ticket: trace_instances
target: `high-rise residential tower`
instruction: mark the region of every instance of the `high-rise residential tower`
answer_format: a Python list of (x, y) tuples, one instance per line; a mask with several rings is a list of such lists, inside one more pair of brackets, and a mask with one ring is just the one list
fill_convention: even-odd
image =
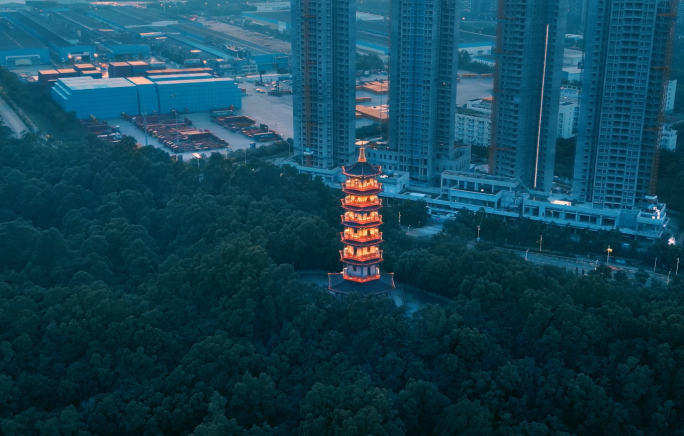
[(294, 0), (291, 5), (293, 100), (295, 153), (302, 156), (302, 164), (309, 167), (329, 169), (352, 162), (355, 154), (355, 55), (355, 2), (351, 0)]
[(497, 13), (498, 21), (493, 111), (492, 118), (492, 143), (490, 149), (490, 173), (494, 175), (520, 179), (528, 188), (549, 193), (552, 189), (560, 91), (561, 83), (567, 7), (567, 0), (507, 0), (501, 2)]
[(677, 0), (590, 0), (587, 17), (587, 34), (585, 38), (585, 57), (573, 183), (573, 196), (598, 208), (634, 210), (649, 195), (655, 195), (659, 149), (664, 118), (673, 34), (677, 10)]
[(457, 11), (457, 0), (392, 0), (391, 5), (390, 91), (390, 118), (389, 139), (391, 146), (397, 150), (399, 158), (399, 170), (408, 172), (411, 180), (431, 184), (455, 157), (454, 136), (459, 18)]

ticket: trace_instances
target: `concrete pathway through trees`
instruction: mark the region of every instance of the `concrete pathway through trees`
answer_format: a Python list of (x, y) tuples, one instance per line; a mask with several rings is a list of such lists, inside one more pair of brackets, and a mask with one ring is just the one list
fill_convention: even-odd
[(1, 115), (5, 125), (7, 125), (14, 132), (17, 137), (21, 137), (22, 133), (28, 130), (24, 123), (7, 103), (4, 99), (0, 98), (0, 117)]

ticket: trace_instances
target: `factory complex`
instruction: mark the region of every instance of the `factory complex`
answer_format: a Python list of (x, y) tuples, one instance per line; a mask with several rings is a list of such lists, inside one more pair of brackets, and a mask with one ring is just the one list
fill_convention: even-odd
[(121, 77), (98, 79), (88, 76), (68, 77), (58, 78), (50, 90), (56, 103), (68, 112), (75, 112), (78, 119), (93, 117), (100, 119), (120, 117), (124, 113), (129, 115), (178, 112), (183, 113), (206, 111), (231, 107), (241, 108), (241, 91), (235, 82), (228, 78), (219, 78), (205, 74), (153, 75), (146, 77)]
[(242, 38), (206, 28), (200, 23), (173, 16), (162, 11), (135, 6), (106, 6), (90, 7), (79, 5), (71, 7), (58, 7), (41, 10), (0, 11), (0, 65), (12, 67), (19, 65), (64, 64), (141, 60), (150, 58), (151, 49), (184, 66), (208, 66), (221, 76), (253, 73), (289, 67), (289, 50), (275, 49), (266, 38), (253, 37), (261, 44)]
[[(356, 50), (364, 54), (372, 53), (381, 56), (389, 56), (390, 44), (390, 21), (384, 16), (369, 14), (356, 11), (355, 38)], [(291, 12), (287, 10), (267, 10), (265, 11), (243, 11), (241, 15), (243, 19), (257, 25), (287, 33), (291, 32)], [(491, 55), (495, 37), (481, 34), (472, 34), (462, 31), (459, 35), (458, 51), (464, 50), (473, 55)]]

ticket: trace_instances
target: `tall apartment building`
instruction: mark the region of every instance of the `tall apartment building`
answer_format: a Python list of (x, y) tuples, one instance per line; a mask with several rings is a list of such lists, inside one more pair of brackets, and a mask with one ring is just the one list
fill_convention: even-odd
[(355, 2), (347, 0), (294, 0), (291, 5), (293, 100), (295, 153), (302, 156), (302, 165), (308, 167), (329, 169), (350, 163), (355, 157), (355, 63), (356, 56), (355, 41)]
[(657, 175), (658, 155), (663, 127), (677, 0), (591, 0), (588, 10), (587, 22), (586, 49), (573, 183), (573, 196), (598, 208), (636, 210), (647, 196), (655, 194)]
[(400, 170), (408, 172), (411, 179), (418, 182), (429, 183), (438, 182), (440, 172), (447, 168), (456, 151), (454, 144), (454, 119), (456, 96), (456, 78), (457, 72), (459, 16), (457, 12), (457, 0), (396, 0), (391, 2), (390, 95), (390, 118), (389, 139), (392, 148), (396, 149), (401, 159), (399, 163)]
[(499, 176), (520, 179), (528, 188), (548, 192), (552, 189), (560, 91), (562, 76), (567, 0), (506, 0), (498, 13), (498, 24), (495, 74), (492, 146), (490, 150), (490, 173)]

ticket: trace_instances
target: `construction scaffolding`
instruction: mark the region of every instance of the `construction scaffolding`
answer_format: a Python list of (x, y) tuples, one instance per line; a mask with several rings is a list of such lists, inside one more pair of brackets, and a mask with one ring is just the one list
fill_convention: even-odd
[(668, 20), (667, 39), (665, 50), (664, 64), (653, 68), (662, 70), (662, 81), (660, 105), (657, 119), (656, 134), (651, 169), (651, 176), (649, 186), (649, 196), (655, 196), (656, 194), (660, 155), (660, 146), (662, 138), (662, 132), (665, 115), (665, 109), (667, 97), (667, 90), (669, 81), (671, 66), (673, 46), (675, 35), (676, 20), (679, 0), (670, 0), (669, 5), (669, 13), (658, 14), (659, 17), (663, 17)]

